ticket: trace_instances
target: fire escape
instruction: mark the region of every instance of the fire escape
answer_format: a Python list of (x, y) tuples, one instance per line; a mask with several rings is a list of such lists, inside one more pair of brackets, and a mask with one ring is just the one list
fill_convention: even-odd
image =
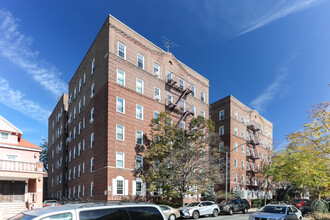
[[(174, 97), (169, 98), (169, 96), (166, 100), (166, 101), (165, 105), (167, 110), (180, 114), (181, 116), (177, 124), (180, 124), (181, 121), (185, 121), (186, 117), (195, 113), (191, 111), (191, 106), (187, 105), (184, 101), (186, 98), (192, 91), (190, 88), (190, 86), (186, 87), (180, 81), (178, 85), (178, 81), (174, 78), (175, 74), (171, 72), (167, 75), (166, 80), (166, 90), (170, 91), (172, 90), (176, 91), (177, 94), (178, 92), (178, 97), (175, 102), (173, 99)], [(179, 79), (179, 81), (182, 80), (183, 82), (183, 79)]]
[(249, 133), (248, 137), (247, 144), (250, 150), (249, 150), (247, 154), (247, 158), (251, 164), (253, 164), (250, 169), (246, 169), (249, 174), (249, 178), (251, 178), (251, 182), (250, 186), (258, 186), (257, 182), (255, 179), (255, 174), (259, 172), (259, 169), (257, 169), (255, 162), (258, 159), (260, 159), (260, 156), (258, 151), (256, 148), (256, 146), (260, 145), (259, 134), (260, 130), (260, 125), (254, 121), (252, 121), (251, 124), (247, 125), (248, 135)]

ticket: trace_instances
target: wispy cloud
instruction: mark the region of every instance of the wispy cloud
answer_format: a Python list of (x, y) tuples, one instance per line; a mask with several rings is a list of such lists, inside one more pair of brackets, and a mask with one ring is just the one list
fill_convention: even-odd
[(259, 112), (263, 112), (267, 104), (269, 104), (274, 98), (281, 90), (283, 83), (287, 76), (287, 68), (283, 68), (275, 78), (273, 82), (258, 96), (250, 102), (250, 106), (255, 109)]
[(263, 16), (258, 19), (253, 21), (243, 30), (238, 34), (241, 35), (249, 32), (268, 24), (276, 20), (284, 17), (293, 13), (315, 6), (321, 3), (324, 0), (305, 0), (287, 1), (283, 0), (281, 1), (277, 1), (279, 2), (273, 9)]
[(18, 90), (14, 90), (14, 89), (10, 87), (10, 85), (8, 81), (1, 77), (0, 78), (0, 102), (5, 105), (36, 120), (37, 120), (46, 125), (47, 125), (48, 121), (48, 117), (50, 116), (51, 112), (43, 108), (37, 103), (33, 101), (25, 99), (25, 94)]
[(48, 63), (43, 61), (38, 58), (39, 52), (31, 49), (32, 39), (31, 37), (26, 36), (19, 31), (18, 24), (19, 20), (12, 15), (9, 11), (4, 9), (0, 9), (0, 55), (6, 58), (14, 64), (18, 66), (24, 70), (33, 77), (33, 79), (39, 83), (43, 87), (48, 90), (57, 97), (58, 97), (63, 93), (67, 91), (67, 87), (66, 83), (59, 78), (61, 74), (56, 68), (52, 66)]

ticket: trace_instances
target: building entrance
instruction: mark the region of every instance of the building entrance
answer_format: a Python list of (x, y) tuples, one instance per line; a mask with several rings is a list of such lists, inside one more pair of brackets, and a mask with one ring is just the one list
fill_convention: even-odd
[(19, 181), (0, 181), (0, 202), (24, 202), (25, 186), (25, 182)]

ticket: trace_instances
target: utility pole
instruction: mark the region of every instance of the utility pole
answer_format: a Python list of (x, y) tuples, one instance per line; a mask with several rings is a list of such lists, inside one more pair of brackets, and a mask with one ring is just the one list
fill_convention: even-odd
[(225, 185), (226, 189), (226, 194), (225, 192), (226, 200), (228, 199), (227, 193), (228, 191), (228, 153), (229, 153), (227, 150), (226, 155), (226, 179), (225, 177), (226, 181), (226, 187)]

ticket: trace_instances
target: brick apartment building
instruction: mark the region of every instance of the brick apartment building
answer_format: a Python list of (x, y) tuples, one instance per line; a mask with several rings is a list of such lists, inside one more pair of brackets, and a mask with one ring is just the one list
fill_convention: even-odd
[[(252, 110), (234, 97), (230, 95), (210, 105), (210, 117), (215, 123), (215, 130), (218, 131), (222, 141), (219, 145), (220, 152), (223, 152), (223, 159), (221, 163), (224, 171), (223, 177), (225, 178), (225, 152), (228, 152), (228, 192), (233, 192), (235, 189), (240, 191), (244, 198), (250, 199), (259, 198), (264, 198), (266, 187), (266, 182), (257, 174), (261, 171), (262, 164), (268, 163), (271, 155), (273, 145), (273, 141), (272, 137), (273, 127), (272, 123), (261, 116), (256, 110)], [(225, 191), (225, 182), (216, 189)], [(271, 197), (273, 195), (270, 189), (267, 196)]]
[(118, 200), (124, 197), (142, 195), (146, 195), (146, 185), (139, 177), (134, 175), (134, 171), (143, 165), (143, 153), (139, 150), (150, 137), (149, 132), (149, 125), (152, 118), (157, 117), (158, 113), (167, 110), (172, 112), (173, 122), (185, 127), (185, 121), (191, 117), (201, 115), (205, 117), (209, 115), (208, 99), (209, 95), (209, 81), (205, 78), (175, 58), (173, 54), (164, 51), (115, 18), (109, 15), (74, 75), (69, 83), (69, 94), (62, 96), (49, 119), (49, 168), (48, 188), (50, 197), (55, 198), (67, 197), (85, 200)]

